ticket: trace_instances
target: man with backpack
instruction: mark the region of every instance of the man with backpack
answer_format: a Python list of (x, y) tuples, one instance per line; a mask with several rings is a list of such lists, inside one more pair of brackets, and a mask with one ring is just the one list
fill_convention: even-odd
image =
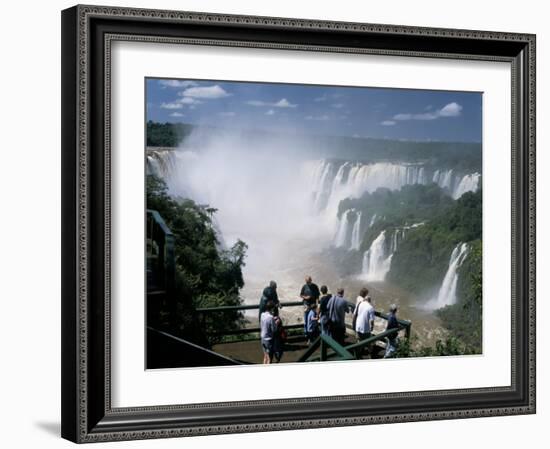
[(302, 287), (300, 292), (300, 296), (304, 302), (304, 313), (303, 317), (304, 327), (304, 335), (308, 336), (307, 335), (307, 316), (312, 305), (317, 307), (317, 301), (320, 296), (320, 292), (318, 286), (312, 282), (312, 277), (308, 275), (305, 278), (305, 283)]
[(330, 334), (333, 339), (343, 346), (345, 343), (346, 333), (345, 318), (345, 314), (353, 311), (348, 302), (344, 297), (344, 289), (338, 287), (337, 294), (330, 299), (328, 304), (328, 308), (330, 323)]
[(322, 285), (320, 289), (321, 295), (319, 302), (319, 320), (321, 328), (321, 335), (330, 335), (330, 321), (329, 317), (328, 304), (331, 298), (332, 298), (332, 294), (328, 293), (328, 289), (326, 285)]

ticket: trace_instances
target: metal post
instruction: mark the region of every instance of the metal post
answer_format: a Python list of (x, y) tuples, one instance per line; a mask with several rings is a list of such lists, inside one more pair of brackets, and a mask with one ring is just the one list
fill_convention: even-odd
[(326, 361), (327, 359), (327, 345), (322, 338), (320, 343), (321, 347), (321, 361)]

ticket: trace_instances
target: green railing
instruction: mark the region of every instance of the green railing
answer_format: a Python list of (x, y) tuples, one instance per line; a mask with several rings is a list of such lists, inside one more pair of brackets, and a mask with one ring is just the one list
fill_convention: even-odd
[[(205, 308), (197, 308), (196, 310), (203, 329), (207, 329), (207, 320), (210, 315), (231, 312), (237, 312), (241, 311), (259, 309), (259, 304), (257, 305), (222, 306)], [(216, 337), (228, 335), (235, 335), (260, 333), (261, 331), (260, 327), (255, 326), (253, 327), (243, 327), (239, 329), (229, 330), (216, 333), (210, 333), (209, 336)], [(279, 306), (280, 309), (291, 307), (303, 306), (303, 301), (290, 301), (288, 302), (281, 302)], [(303, 323), (299, 323), (295, 324), (285, 324), (285, 329), (296, 329), (303, 328)]]
[[(342, 360), (361, 359), (364, 349), (373, 345), (378, 341), (382, 341), (393, 335), (397, 335), (404, 328), (400, 327), (388, 330), (372, 336), (359, 342), (343, 346), (331, 338), (324, 335), (319, 336), (308, 349), (300, 358), (297, 362), (311, 362), (333, 360)], [(320, 355), (312, 357), (316, 352), (320, 348)]]
[[(396, 335), (401, 331), (404, 331), (406, 340), (410, 339), (412, 323), (407, 320), (397, 319), (399, 327), (387, 330), (355, 343), (344, 346), (341, 345), (329, 336), (323, 335), (319, 336), (300, 358), (298, 362), (313, 361), (338, 360), (344, 360), (357, 359), (361, 358), (365, 348), (370, 347), (379, 341), (384, 341), (389, 337)], [(196, 309), (202, 323), (203, 329), (206, 329), (206, 318), (212, 314), (230, 312), (259, 309), (259, 305), (241, 305), (239, 306), (224, 306)], [(260, 333), (261, 331), (260, 327), (244, 327), (243, 328), (210, 334), (211, 336), (216, 337), (228, 335), (234, 335)], [(303, 306), (303, 301), (294, 301), (292, 302), (280, 302), (280, 309)], [(285, 329), (303, 329), (303, 323), (285, 325)], [(387, 321), (389, 316), (382, 312), (375, 311), (375, 316)], [(354, 334), (355, 332), (350, 324), (346, 324), (346, 330)], [(312, 356), (320, 349), (320, 355), (313, 357)], [(355, 305), (349, 302), (350, 309), (354, 309)]]
[[(298, 360), (298, 362), (319, 361), (323, 361), (328, 360), (329, 356), (328, 352), (330, 348), (337, 356), (339, 360), (351, 360), (356, 358), (354, 354), (349, 351), (337, 342), (331, 337), (327, 335), (320, 335), (310, 346)], [(320, 349), (320, 357), (312, 358), (310, 357)]]
[(169, 293), (173, 290), (175, 279), (175, 243), (173, 234), (157, 211), (148, 209), (146, 218), (147, 266), (147, 291), (163, 291)]

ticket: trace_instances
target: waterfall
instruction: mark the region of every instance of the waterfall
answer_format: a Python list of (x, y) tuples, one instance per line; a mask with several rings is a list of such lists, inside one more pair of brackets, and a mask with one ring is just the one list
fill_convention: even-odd
[(434, 174), (432, 179), (434, 183), (438, 184), (442, 189), (446, 189), (452, 192), (453, 188), (454, 181), (453, 174), (453, 169), (447, 170), (436, 170)]
[(334, 169), (333, 164), (329, 162), (324, 162), (320, 167), (320, 173), (318, 177), (313, 180), (314, 192), (314, 210), (319, 211), (323, 209), (326, 205), (328, 197), (331, 191), (332, 179), (331, 179)]
[(376, 220), (377, 216), (376, 212), (371, 218), (369, 225), (369, 228), (372, 227)]
[(481, 175), (477, 172), (472, 174), (468, 174), (462, 177), (462, 178), (453, 192), (453, 198), (456, 199), (460, 198), (464, 193), (469, 192), (475, 192), (478, 188)]
[(459, 198), (462, 194), (468, 191), (477, 191), (481, 175), (478, 172), (464, 175), (455, 173), (454, 169), (438, 169), (433, 171), (420, 164), (389, 162), (378, 162), (366, 164), (355, 162), (340, 162), (321, 159), (305, 162), (306, 175), (310, 180), (313, 208), (316, 213), (324, 213), (335, 218), (340, 201), (346, 198), (358, 198), (367, 192), (371, 193), (380, 188), (387, 188), (391, 190), (398, 190), (407, 185), (435, 183), (445, 190), (455, 199)]
[(342, 247), (346, 245), (348, 238), (347, 239), (348, 234), (349, 220), (349, 213), (352, 211), (348, 209), (342, 214), (334, 240), (334, 247)]
[(355, 221), (352, 229), (351, 240), (351, 249), (356, 250), (360, 249), (361, 239), (361, 217), (362, 213), (361, 212), (357, 212)]
[(405, 239), (407, 230), (416, 228), (425, 224), (423, 223), (417, 223), (412, 225), (394, 229), (390, 236), (387, 230), (383, 230), (373, 242), (368, 250), (363, 254), (362, 271), (362, 277), (369, 281), (384, 281), (385, 277), (390, 270), (393, 256), (404, 239)]
[(151, 155), (147, 155), (147, 165), (146, 163), (147, 174), (149, 174), (153, 175), (157, 177), (163, 177), (162, 169), (158, 160), (158, 159)]
[(384, 281), (386, 275), (389, 271), (391, 264), (393, 253), (387, 255), (386, 246), (386, 232), (384, 229), (373, 242), (368, 250), (364, 253), (363, 260), (362, 273), (365, 279), (369, 281)]
[(461, 243), (454, 248), (450, 257), (449, 266), (442, 283), (437, 296), (432, 302), (433, 308), (439, 308), (456, 303), (456, 291), (458, 279), (458, 273), (457, 271), (464, 261), (467, 255), (468, 247), (466, 243)]
[(199, 156), (196, 152), (190, 150), (157, 148), (147, 148), (146, 169), (147, 174), (151, 174), (163, 179), (166, 183), (169, 190), (172, 194), (180, 195), (187, 193), (187, 187), (185, 184), (185, 176), (191, 165), (197, 161)]
[(362, 272), (365, 278), (370, 281), (383, 281), (391, 263), (391, 256), (386, 258), (386, 232), (384, 229), (373, 242), (368, 250), (364, 254)]
[(343, 183), (343, 181), (346, 169), (348, 167), (349, 163), (347, 162), (342, 165), (339, 168), (333, 181), (332, 186), (332, 190), (330, 191), (336, 191)]

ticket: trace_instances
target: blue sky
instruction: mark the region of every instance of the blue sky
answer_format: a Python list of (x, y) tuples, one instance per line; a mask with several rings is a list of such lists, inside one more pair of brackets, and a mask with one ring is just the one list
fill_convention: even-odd
[(480, 142), (482, 130), (482, 93), (468, 92), (307, 85), (243, 82), (235, 82), (147, 78), (146, 83), (147, 119), (159, 122), (186, 123), (235, 128), (254, 128), (277, 132), (295, 132), (308, 134), (418, 140)]

